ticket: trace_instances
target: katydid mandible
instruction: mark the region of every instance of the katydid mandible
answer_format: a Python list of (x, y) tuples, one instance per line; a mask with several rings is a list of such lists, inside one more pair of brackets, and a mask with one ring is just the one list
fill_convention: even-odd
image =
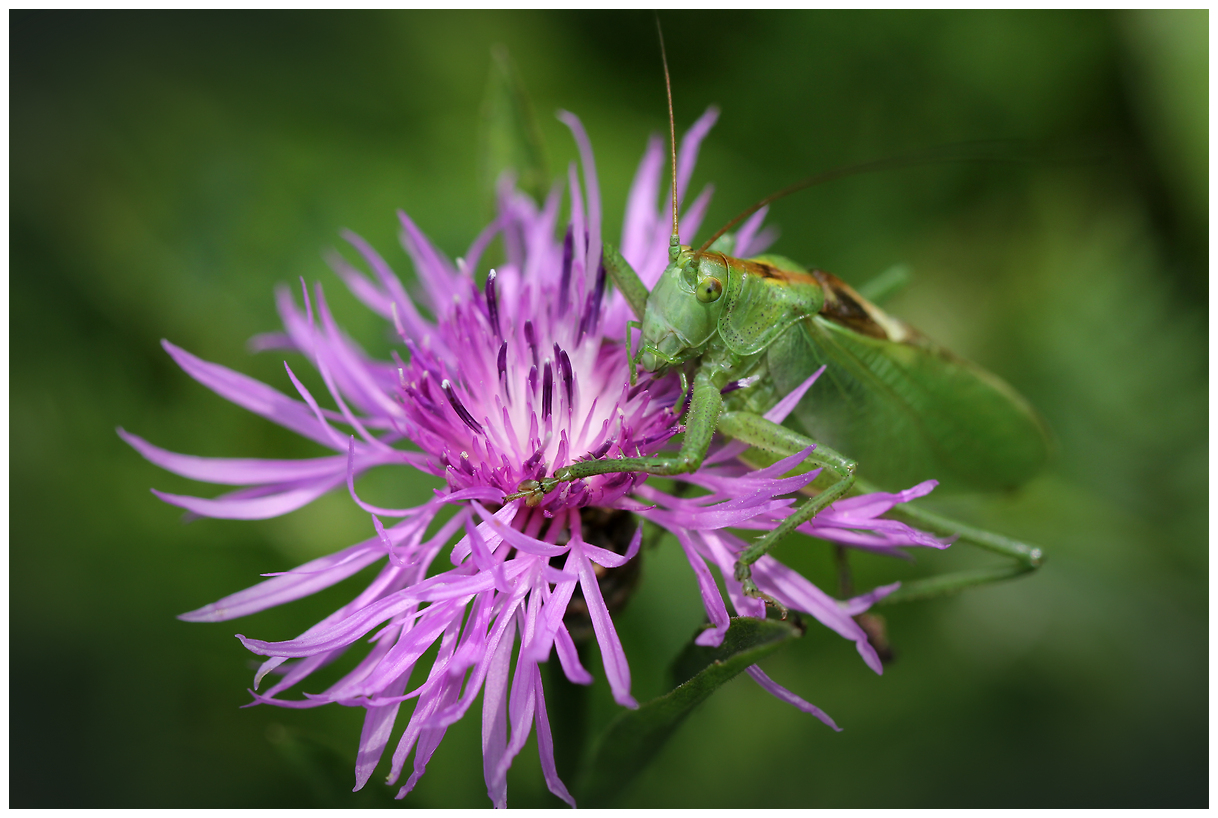
[[(746, 594), (780, 606), (757, 589), (749, 567), (785, 536), (851, 490), (876, 490), (876, 486), (857, 477), (858, 463), (835, 449), (851, 452), (872, 479), (891, 489), (929, 478), (981, 489), (1011, 488), (1022, 484), (1042, 467), (1049, 453), (1044, 425), (1030, 405), (1003, 380), (937, 346), (908, 325), (884, 312), (836, 277), (775, 255), (746, 259), (730, 257), (730, 236), (715, 242), (733, 224), (766, 203), (813, 183), (808, 179), (761, 201), (697, 249), (679, 244), (675, 136), (670, 83), (665, 56), (673, 177), (673, 226), (668, 265), (650, 292), (618, 251), (605, 245), (604, 267), (639, 319), (628, 323), (627, 350), (632, 330), (642, 331), (638, 351), (631, 359), (632, 380), (638, 367), (655, 375), (676, 367), (686, 383), (692, 372), (692, 395), (686, 415), (684, 439), (676, 455), (580, 461), (538, 481), (524, 481), (514, 498), (534, 499), (568, 480), (631, 471), (665, 476), (693, 471), (701, 466), (715, 432), (751, 445), (742, 458), (760, 467), (814, 446), (800, 470), (824, 469), (814, 485), (819, 492), (739, 555), (734, 574)], [(902, 601), (936, 595), (1034, 570), (1044, 560), (1039, 549), (957, 523), (906, 503), (898, 512), (923, 527), (1014, 559), (1011, 565), (926, 579), (906, 585), (888, 601)], [(766, 419), (763, 414), (824, 366), (815, 393), (799, 402), (794, 413), (811, 437)]]

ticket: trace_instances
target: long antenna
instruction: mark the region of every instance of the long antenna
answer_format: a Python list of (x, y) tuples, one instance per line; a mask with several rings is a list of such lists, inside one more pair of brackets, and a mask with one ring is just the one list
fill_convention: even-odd
[[(760, 209), (774, 201), (809, 187), (851, 175), (928, 164), (956, 162), (988, 161), (1017, 163), (1031, 161), (1028, 157), (1011, 156), (1011, 147), (1027, 147), (1027, 143), (1016, 140), (981, 140), (943, 145), (909, 154), (884, 158), (859, 164), (832, 169), (806, 178), (765, 197), (735, 217), (714, 234), (699, 248), (698, 253), (705, 252), (712, 243), (729, 230)], [(994, 155), (969, 155), (965, 152), (969, 150), (989, 149)]]
[(675, 261), (680, 251), (680, 243), (678, 225), (678, 204), (675, 136), (675, 123), (670, 78), (663, 35), (657, 12), (655, 18), (660, 42), (666, 87), (670, 125), (670, 141), (672, 188), (672, 207), (673, 229), (670, 241), (670, 260)]

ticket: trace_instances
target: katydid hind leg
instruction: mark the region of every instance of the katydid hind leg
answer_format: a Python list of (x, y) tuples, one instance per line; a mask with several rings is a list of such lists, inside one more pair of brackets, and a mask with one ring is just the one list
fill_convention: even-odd
[(853, 461), (826, 447), (818, 445), (813, 439), (756, 414), (748, 412), (725, 412), (719, 420), (719, 429), (726, 435), (761, 449), (785, 456), (816, 446), (804, 462), (805, 469), (811, 466), (825, 468), (836, 479), (815, 496), (807, 499), (776, 527), (749, 545), (738, 557), (734, 573), (746, 595), (766, 600), (785, 614), (785, 608), (759, 590), (751, 577), (751, 565), (800, 525), (812, 519), (822, 510), (847, 493), (855, 480), (854, 474), (857, 467)]
[[(904, 583), (900, 589), (876, 603), (884, 606), (948, 595), (973, 587), (1017, 577), (1037, 570), (1046, 560), (1042, 549), (1005, 536), (971, 526), (912, 503), (897, 504), (888, 514), (935, 535), (954, 539), (956, 544), (966, 544), (1008, 558), (1008, 563), (986, 568), (964, 570)], [(785, 445), (771, 445), (768, 451), (754, 448), (742, 455), (742, 459), (760, 469), (800, 450), (795, 438)], [(880, 492), (884, 490), (859, 476), (851, 487), (850, 495)], [(720, 426), (734, 429), (735, 413), (724, 413)], [(800, 471), (808, 471), (817, 466), (811, 457), (798, 467)], [(822, 446), (820, 453), (841, 457)]]
[[(1001, 535), (971, 526), (911, 503), (897, 505), (889, 513), (933, 534), (945, 537), (954, 537), (957, 544), (965, 543), (1010, 559), (1010, 563), (989, 568), (965, 570), (904, 583), (901, 588), (876, 604), (888, 605), (949, 595), (965, 589), (1012, 578), (1035, 571), (1045, 563), (1045, 556), (1041, 548)], [(860, 478), (856, 487), (863, 493), (881, 490)]]

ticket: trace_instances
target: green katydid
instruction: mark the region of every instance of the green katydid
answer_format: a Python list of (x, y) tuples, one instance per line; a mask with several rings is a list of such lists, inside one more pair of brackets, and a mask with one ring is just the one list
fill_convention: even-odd
[[(668, 266), (650, 292), (620, 253), (606, 244), (603, 264), (639, 319), (628, 323), (627, 348), (633, 329), (642, 332), (637, 354), (631, 357), (632, 380), (638, 367), (655, 375), (676, 368), (686, 385), (692, 373), (692, 395), (686, 415), (684, 439), (677, 454), (581, 461), (556, 470), (551, 477), (522, 483), (515, 497), (534, 500), (563, 482), (622, 471), (669, 475), (697, 470), (706, 456), (715, 431), (751, 446), (741, 457), (759, 468), (815, 445), (800, 469), (824, 469), (814, 486), (818, 490), (778, 526), (751, 544), (738, 558), (734, 575), (748, 595), (767, 599), (750, 578), (750, 566), (790, 532), (851, 491), (873, 491), (877, 486), (856, 477), (857, 463), (835, 449), (851, 452), (871, 478), (889, 488), (930, 478), (980, 489), (1011, 488), (1029, 480), (1047, 461), (1049, 446), (1045, 427), (1032, 407), (1003, 380), (933, 344), (910, 326), (884, 312), (836, 277), (774, 255), (748, 259), (732, 258), (726, 230), (767, 203), (835, 174), (805, 180), (764, 199), (732, 221), (698, 249), (679, 244), (675, 143), (671, 89), (665, 57), (673, 176), (673, 225)], [(897, 511), (922, 527), (1012, 558), (1014, 564), (920, 580), (906, 585), (887, 601), (923, 598), (1032, 571), (1044, 561), (1039, 548), (975, 529), (907, 504)], [(801, 399), (794, 413), (811, 437), (766, 419), (763, 414), (824, 366), (815, 395)]]

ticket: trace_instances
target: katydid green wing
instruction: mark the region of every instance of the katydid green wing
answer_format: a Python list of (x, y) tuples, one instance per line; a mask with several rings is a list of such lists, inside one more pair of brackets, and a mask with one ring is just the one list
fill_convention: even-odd
[(990, 490), (1015, 488), (1035, 475), (1048, 459), (1049, 445), (1045, 426), (1033, 408), (1010, 386), (991, 373), (936, 346), (917, 334), (900, 342), (864, 334), (820, 315), (805, 320), (776, 340), (767, 351), (769, 368), (779, 395), (791, 391), (823, 364), (827, 369), (794, 412), (810, 435), (858, 461), (861, 474), (887, 488), (898, 489), (932, 477), (949, 487)]

